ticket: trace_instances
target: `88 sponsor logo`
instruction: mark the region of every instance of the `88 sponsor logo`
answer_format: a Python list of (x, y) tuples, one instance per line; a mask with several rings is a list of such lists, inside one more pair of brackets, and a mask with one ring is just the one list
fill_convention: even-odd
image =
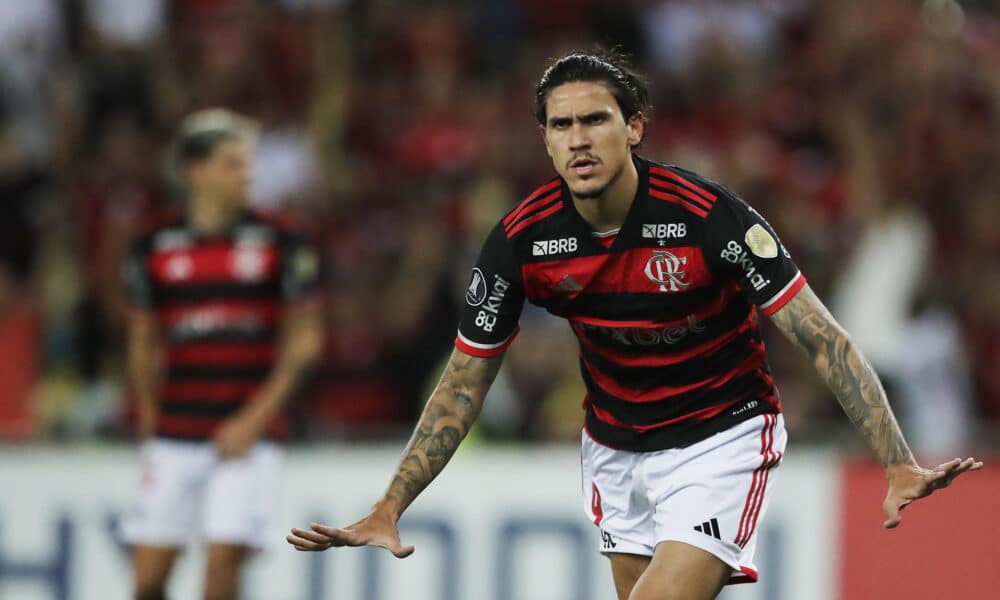
[(475, 321), (476, 326), (487, 332), (491, 333), (495, 328), (501, 304), (511, 283), (499, 275), (494, 275), (494, 281), (489, 295), (478, 312)]

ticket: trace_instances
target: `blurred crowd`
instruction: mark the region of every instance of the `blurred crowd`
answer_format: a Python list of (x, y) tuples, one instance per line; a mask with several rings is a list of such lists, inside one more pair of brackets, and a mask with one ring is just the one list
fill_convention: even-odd
[[(0, 439), (128, 438), (132, 430), (130, 395), (123, 374), (120, 260), (131, 238), (177, 208), (180, 200), (163, 175), (163, 151), (181, 117), (196, 109), (224, 105), (261, 122), (250, 204), (296, 223), (322, 252), (327, 340), (322, 365), (291, 407), (297, 440), (382, 439), (405, 436), (452, 346), (462, 291), (484, 235), (504, 212), (552, 172), (531, 113), (534, 85), (550, 57), (598, 43), (622, 48), (649, 77), (654, 108), (642, 154), (701, 172), (737, 191), (772, 222), (807, 277), (881, 373), (905, 429), (921, 452), (936, 455), (995, 439), (1000, 425), (1000, 58), (1000, 13), (987, 2), (943, 0), (547, 0), (34, 0), (0, 5)], [(529, 307), (475, 434), (485, 440), (578, 440), (583, 396), (574, 341), (566, 324)], [(770, 348), (790, 430), (797, 440), (852, 440), (835, 401), (793, 346), (773, 338)]]

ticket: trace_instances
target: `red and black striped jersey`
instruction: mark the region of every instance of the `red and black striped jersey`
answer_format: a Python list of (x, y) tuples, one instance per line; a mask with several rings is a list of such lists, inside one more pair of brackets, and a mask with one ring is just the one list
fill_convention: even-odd
[[(159, 401), (158, 437), (201, 440), (210, 438), (221, 423), (240, 408), (268, 376), (277, 358), (279, 329), (284, 310), (291, 303), (308, 300), (317, 289), (318, 267), (316, 254), (300, 238), (247, 212), (226, 234), (209, 238), (183, 223), (160, 229), (135, 241), (123, 269), (127, 297), (136, 308), (154, 312), (165, 347), (165, 373)], [(280, 418), (268, 428), (269, 438), (284, 438), (286, 425)]]
[(576, 210), (565, 182), (558, 177), (537, 189), (505, 216), (486, 239), (468, 288), (456, 346), (468, 354), (484, 357), (501, 354), (514, 339), (525, 298), (568, 321), (579, 342), (581, 371), (588, 393), (584, 403), (586, 428), (599, 443), (636, 452), (687, 446), (755, 415), (781, 412), (778, 393), (768, 368), (757, 313), (773, 314), (805, 285), (805, 280), (769, 224), (753, 208), (723, 186), (687, 170), (635, 157), (640, 186), (623, 224), (612, 242), (597, 236)]

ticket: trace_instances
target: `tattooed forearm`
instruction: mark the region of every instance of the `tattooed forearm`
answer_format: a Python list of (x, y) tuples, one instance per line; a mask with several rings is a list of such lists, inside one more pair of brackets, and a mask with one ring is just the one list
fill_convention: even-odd
[(404, 453), (403, 458), (386, 493), (386, 498), (394, 501), (398, 514), (403, 511), (441, 471), (450, 459), (478, 416), (486, 393), (496, 376), (502, 361), (502, 356), (486, 359), (472, 357), (455, 350), (439, 383), (429, 399), (418, 424)]
[(804, 349), (835, 395), (846, 414), (861, 433), (884, 467), (913, 461), (913, 458), (891, 409), (879, 379), (871, 366), (807, 285), (789, 302), (773, 316), (773, 321), (789, 339)]

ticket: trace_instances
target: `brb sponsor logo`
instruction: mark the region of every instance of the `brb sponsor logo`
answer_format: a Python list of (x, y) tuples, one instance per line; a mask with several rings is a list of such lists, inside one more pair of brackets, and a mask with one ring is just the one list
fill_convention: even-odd
[(475, 324), (486, 332), (492, 332), (495, 327), (501, 305), (507, 291), (512, 284), (499, 275), (494, 275), (494, 279), (491, 291), (486, 299), (480, 303), (482, 306), (476, 317)]
[(759, 291), (771, 283), (771, 280), (767, 279), (758, 271), (754, 262), (749, 253), (742, 247), (740, 243), (734, 240), (730, 240), (720, 254), (720, 258), (732, 264), (736, 265), (744, 271), (748, 283), (754, 290)]
[(578, 248), (577, 238), (572, 237), (570, 238), (564, 238), (540, 241), (534, 241), (532, 247), (532, 256), (545, 256), (575, 252)]
[(681, 267), (687, 264), (687, 257), (685, 256), (679, 258), (670, 252), (662, 250), (653, 252), (653, 256), (648, 260), (645, 269), (645, 273), (650, 280), (659, 285), (659, 292), (676, 292), (686, 289), (690, 284), (682, 281), (685, 274)]
[(648, 239), (657, 239), (682, 238), (686, 236), (687, 230), (685, 223), (672, 223), (662, 224), (642, 224), (642, 237)]

